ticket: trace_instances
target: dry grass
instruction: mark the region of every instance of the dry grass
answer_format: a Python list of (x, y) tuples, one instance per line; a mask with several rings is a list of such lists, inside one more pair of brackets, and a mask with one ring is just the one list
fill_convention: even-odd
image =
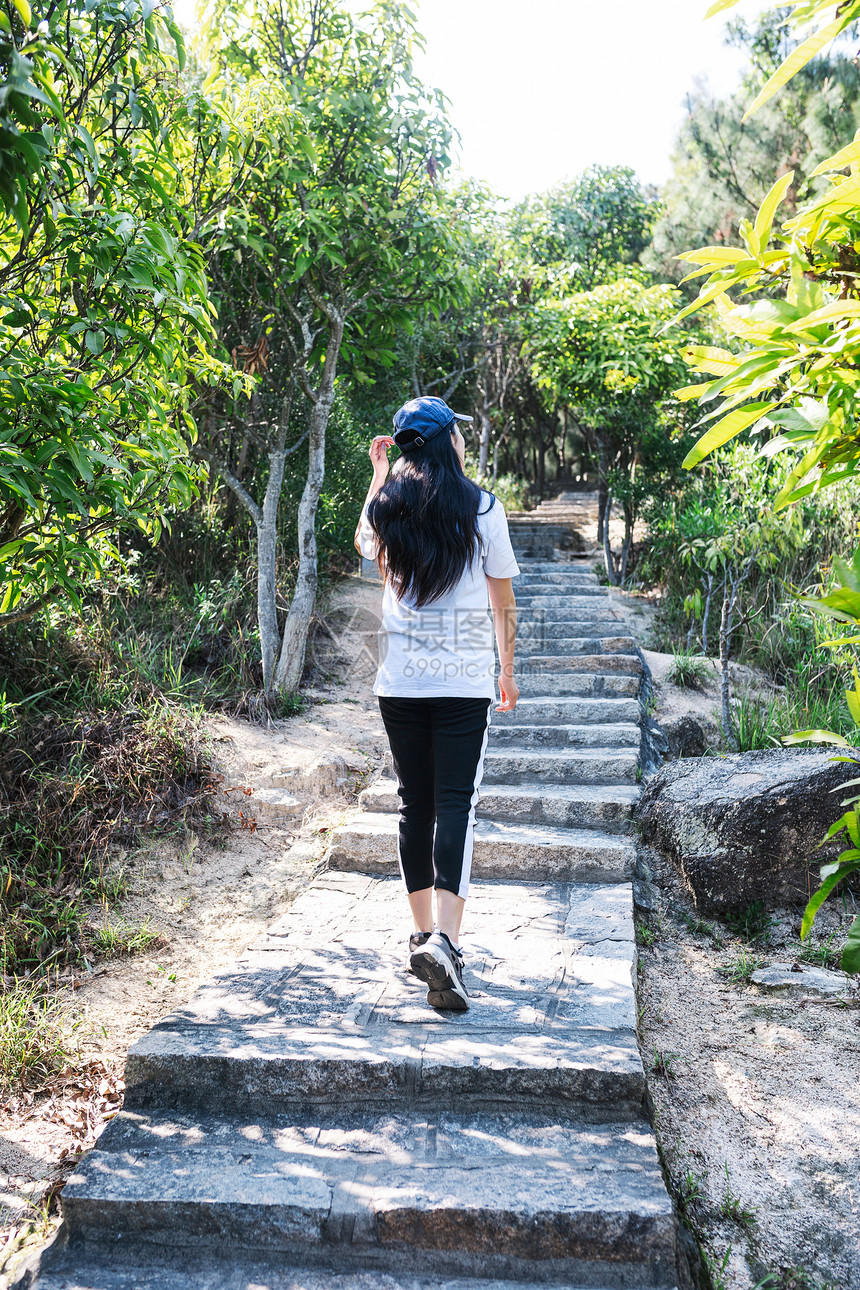
[(51, 716), (7, 730), (0, 751), (0, 971), (21, 973), (80, 958), (88, 949), (84, 922), (87, 906), (98, 900), (109, 903), (121, 893), (106, 864), (112, 846), (133, 845), (142, 831), (174, 826), (181, 821), (201, 825), (213, 819), (212, 796), (215, 785), (194, 713), (155, 701), (97, 715), (79, 713), (65, 722)]

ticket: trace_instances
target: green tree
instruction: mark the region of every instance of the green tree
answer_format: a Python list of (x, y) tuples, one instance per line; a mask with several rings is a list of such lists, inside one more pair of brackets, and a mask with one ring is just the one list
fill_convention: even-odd
[[(664, 452), (666, 429), (656, 433), (663, 403), (667, 400), (681, 368), (676, 342), (660, 331), (677, 311), (679, 292), (671, 285), (646, 286), (635, 280), (622, 279), (590, 291), (546, 302), (534, 312), (528, 343), (530, 359), (537, 384), (549, 393), (556, 407), (570, 407), (592, 441), (601, 487), (600, 535), (603, 542), (607, 576), (615, 583), (625, 580), (636, 515), (643, 494), (636, 482), (658, 463), (644, 461), (643, 454)], [(621, 500), (625, 518), (625, 536), (619, 562), (615, 560), (609, 544), (608, 519), (614, 492)]]
[(4, 86), (0, 143), (0, 197), (7, 214), (0, 227), (0, 419), (0, 624), (29, 616), (61, 592), (77, 602), (83, 577), (98, 574), (112, 552), (112, 535), (119, 523), (157, 530), (165, 505), (190, 498), (196, 473), (186, 447), (195, 430), (189, 411), (190, 382), (223, 380), (224, 368), (211, 357), (212, 323), (203, 259), (186, 219), (187, 186), (177, 175), (177, 159), (190, 125), (185, 102), (175, 87), (184, 48), (178, 30), (148, 5), (102, 0), (101, 4), (59, 3), (34, 10), (21, 1), (0, 8)]
[(652, 224), (658, 210), (656, 194), (645, 190), (632, 168), (618, 166), (592, 166), (572, 181), (560, 184), (546, 193), (527, 197), (512, 213), (509, 235), (530, 275), (548, 275), (564, 284), (568, 291), (585, 291), (621, 276), (627, 276), (649, 243)]
[(676, 280), (684, 274), (677, 257), (691, 247), (708, 243), (728, 245), (737, 240), (740, 221), (753, 218), (776, 176), (791, 169), (795, 177), (786, 194), (787, 212), (793, 213), (826, 185), (820, 178), (811, 178), (818, 164), (835, 151), (860, 121), (860, 99), (856, 69), (850, 56), (841, 53), (828, 60), (816, 58), (798, 73), (777, 99), (770, 100), (750, 119), (744, 119), (744, 106), (763, 77), (770, 76), (795, 47), (783, 17), (777, 13), (752, 24), (733, 23), (731, 40), (749, 56), (749, 68), (736, 95), (720, 100), (702, 88), (687, 96), (687, 113), (674, 151), (672, 173), (661, 193), (662, 211), (655, 225), (652, 244), (643, 257), (644, 265), (662, 277)]
[[(683, 314), (713, 303), (725, 329), (738, 341), (741, 352), (690, 350), (688, 360), (695, 369), (714, 377), (682, 392), (684, 397), (718, 405), (702, 419), (712, 423), (684, 461), (689, 468), (746, 430), (759, 435), (765, 457), (791, 452), (797, 462), (774, 500), (779, 509), (860, 474), (860, 433), (857, 371), (860, 352), (860, 140), (857, 136), (816, 169), (829, 177), (830, 185), (774, 233), (775, 215), (793, 180), (791, 172), (775, 181), (753, 221), (742, 221), (738, 232), (744, 247), (704, 247), (683, 256), (697, 267), (692, 276), (706, 278), (697, 298)], [(788, 6), (794, 21), (814, 28), (771, 73), (748, 109), (748, 117), (779, 93), (821, 50), (860, 18), (860, 0), (839, 4), (834, 17), (826, 0), (798, 0)], [(801, 935), (806, 935), (820, 905), (839, 881), (856, 873), (860, 856), (857, 810), (850, 810), (830, 828), (829, 837), (845, 831), (852, 845), (833, 864), (822, 867), (822, 885), (806, 907)], [(850, 624), (858, 622), (858, 559), (852, 567), (836, 562), (840, 588), (809, 605)], [(860, 918), (852, 925), (843, 956), (846, 971), (860, 972)], [(828, 731), (800, 731), (793, 739), (846, 742)], [(847, 699), (853, 721), (860, 721), (860, 681)], [(733, 288), (739, 296), (762, 295), (753, 305), (740, 304), (729, 294)], [(716, 0), (711, 13), (732, 7), (737, 0)]]
[[(257, 113), (254, 131), (268, 141), (240, 200), (228, 210), (207, 243), (222, 344), (258, 380), (252, 399), (207, 409), (208, 432), (196, 451), (216, 467), (252, 518), (257, 534), (258, 610), (265, 690), (288, 692), (299, 686), (317, 587), (317, 513), (325, 472), (326, 432), (340, 372), (345, 366), (354, 382), (368, 383), (377, 369), (393, 361), (392, 342), (399, 328), (408, 330), (427, 303), (442, 309), (459, 291), (459, 268), (448, 204), (438, 180), (448, 163), (450, 132), (439, 97), (425, 90), (414, 75), (410, 51), (417, 34), (405, 4), (382, 2), (357, 15), (331, 0), (290, 0), (278, 5), (217, 3), (210, 12), (207, 55)], [(286, 462), (307, 440), (308, 468), (297, 517), (299, 562), (294, 591), (283, 629), (278, 618), (276, 566), (279, 505)], [(260, 500), (243, 481), (241, 463), (249, 443), (261, 462)]]

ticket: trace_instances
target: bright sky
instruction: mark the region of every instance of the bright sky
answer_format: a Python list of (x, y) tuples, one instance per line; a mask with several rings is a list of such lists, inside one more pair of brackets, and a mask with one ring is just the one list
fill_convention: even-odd
[[(416, 0), (419, 27), (426, 39), (427, 49), (419, 64), (423, 78), (441, 88), (451, 100), (453, 120), (461, 135), (461, 162), (464, 172), (486, 181), (501, 195), (515, 198), (547, 188), (595, 163), (631, 165), (645, 182), (661, 183), (668, 175), (671, 149), (683, 115), (683, 99), (698, 77), (706, 77), (714, 92), (725, 93), (737, 86), (742, 60), (738, 51), (723, 46), (724, 21), (717, 17), (704, 22), (707, 0)], [(750, 17), (765, 7), (760, 0), (745, 0), (734, 12)]]
[[(661, 183), (668, 176), (670, 154), (683, 114), (684, 97), (698, 78), (706, 78), (712, 89), (721, 95), (736, 87), (741, 67), (740, 54), (723, 46), (724, 20), (703, 18), (710, 0), (411, 0), (427, 45), (417, 64), (423, 79), (444, 91), (451, 101), (451, 117), (461, 136), (460, 163), (464, 173), (486, 181), (501, 196), (517, 199), (529, 192), (543, 190), (595, 163), (631, 165), (646, 183)], [(195, 0), (174, 0), (178, 20), (190, 26)], [(743, 0), (734, 12), (750, 17), (764, 8), (764, 0)]]

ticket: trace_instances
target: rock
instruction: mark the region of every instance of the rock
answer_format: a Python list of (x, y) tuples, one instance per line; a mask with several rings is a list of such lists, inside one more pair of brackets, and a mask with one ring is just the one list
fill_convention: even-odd
[(750, 980), (755, 984), (771, 991), (791, 991), (824, 995), (835, 995), (844, 993), (850, 986), (845, 974), (814, 967), (778, 963), (755, 971), (751, 975)]
[(633, 892), (634, 904), (639, 910), (650, 913), (660, 909), (660, 892), (654, 883), (634, 878), (633, 885)]
[(354, 774), (346, 759), (339, 754), (325, 753), (317, 757), (307, 766), (286, 770), (274, 777), (278, 785), (303, 793), (315, 795), (327, 795), (346, 790), (351, 787), (354, 781)]
[(685, 715), (671, 721), (660, 724), (667, 741), (667, 751), (665, 755), (667, 760), (676, 760), (680, 758), (699, 757), (703, 756), (708, 746), (708, 739), (704, 726), (692, 716)]
[(256, 789), (246, 802), (242, 801), (241, 806), (246, 815), (268, 822), (276, 822), (284, 818), (291, 818), (303, 810), (303, 804), (299, 799), (281, 789), (262, 788)]
[(714, 758), (685, 758), (665, 766), (648, 781), (635, 812), (645, 840), (663, 849), (676, 863), (700, 913), (718, 914), (747, 907), (751, 902), (782, 903), (806, 902), (810, 889), (809, 870), (812, 861), (812, 888), (817, 878), (817, 866), (843, 849), (838, 839), (819, 849), (818, 844), (841, 811), (839, 787), (857, 774), (857, 764), (834, 761), (831, 753), (825, 751), (776, 749)]

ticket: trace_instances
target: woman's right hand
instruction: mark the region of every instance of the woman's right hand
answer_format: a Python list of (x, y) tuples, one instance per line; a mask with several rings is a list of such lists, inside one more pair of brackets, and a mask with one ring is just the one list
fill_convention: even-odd
[(519, 696), (519, 688), (515, 680), (512, 675), (506, 677), (502, 674), (498, 677), (498, 682), (502, 703), (496, 706), (496, 711), (501, 712), (505, 712), (513, 710), (517, 703)]
[(395, 444), (392, 436), (380, 435), (373, 438), (369, 452), (370, 458), (373, 465), (374, 476), (384, 480), (387, 476), (389, 468), (387, 449)]

